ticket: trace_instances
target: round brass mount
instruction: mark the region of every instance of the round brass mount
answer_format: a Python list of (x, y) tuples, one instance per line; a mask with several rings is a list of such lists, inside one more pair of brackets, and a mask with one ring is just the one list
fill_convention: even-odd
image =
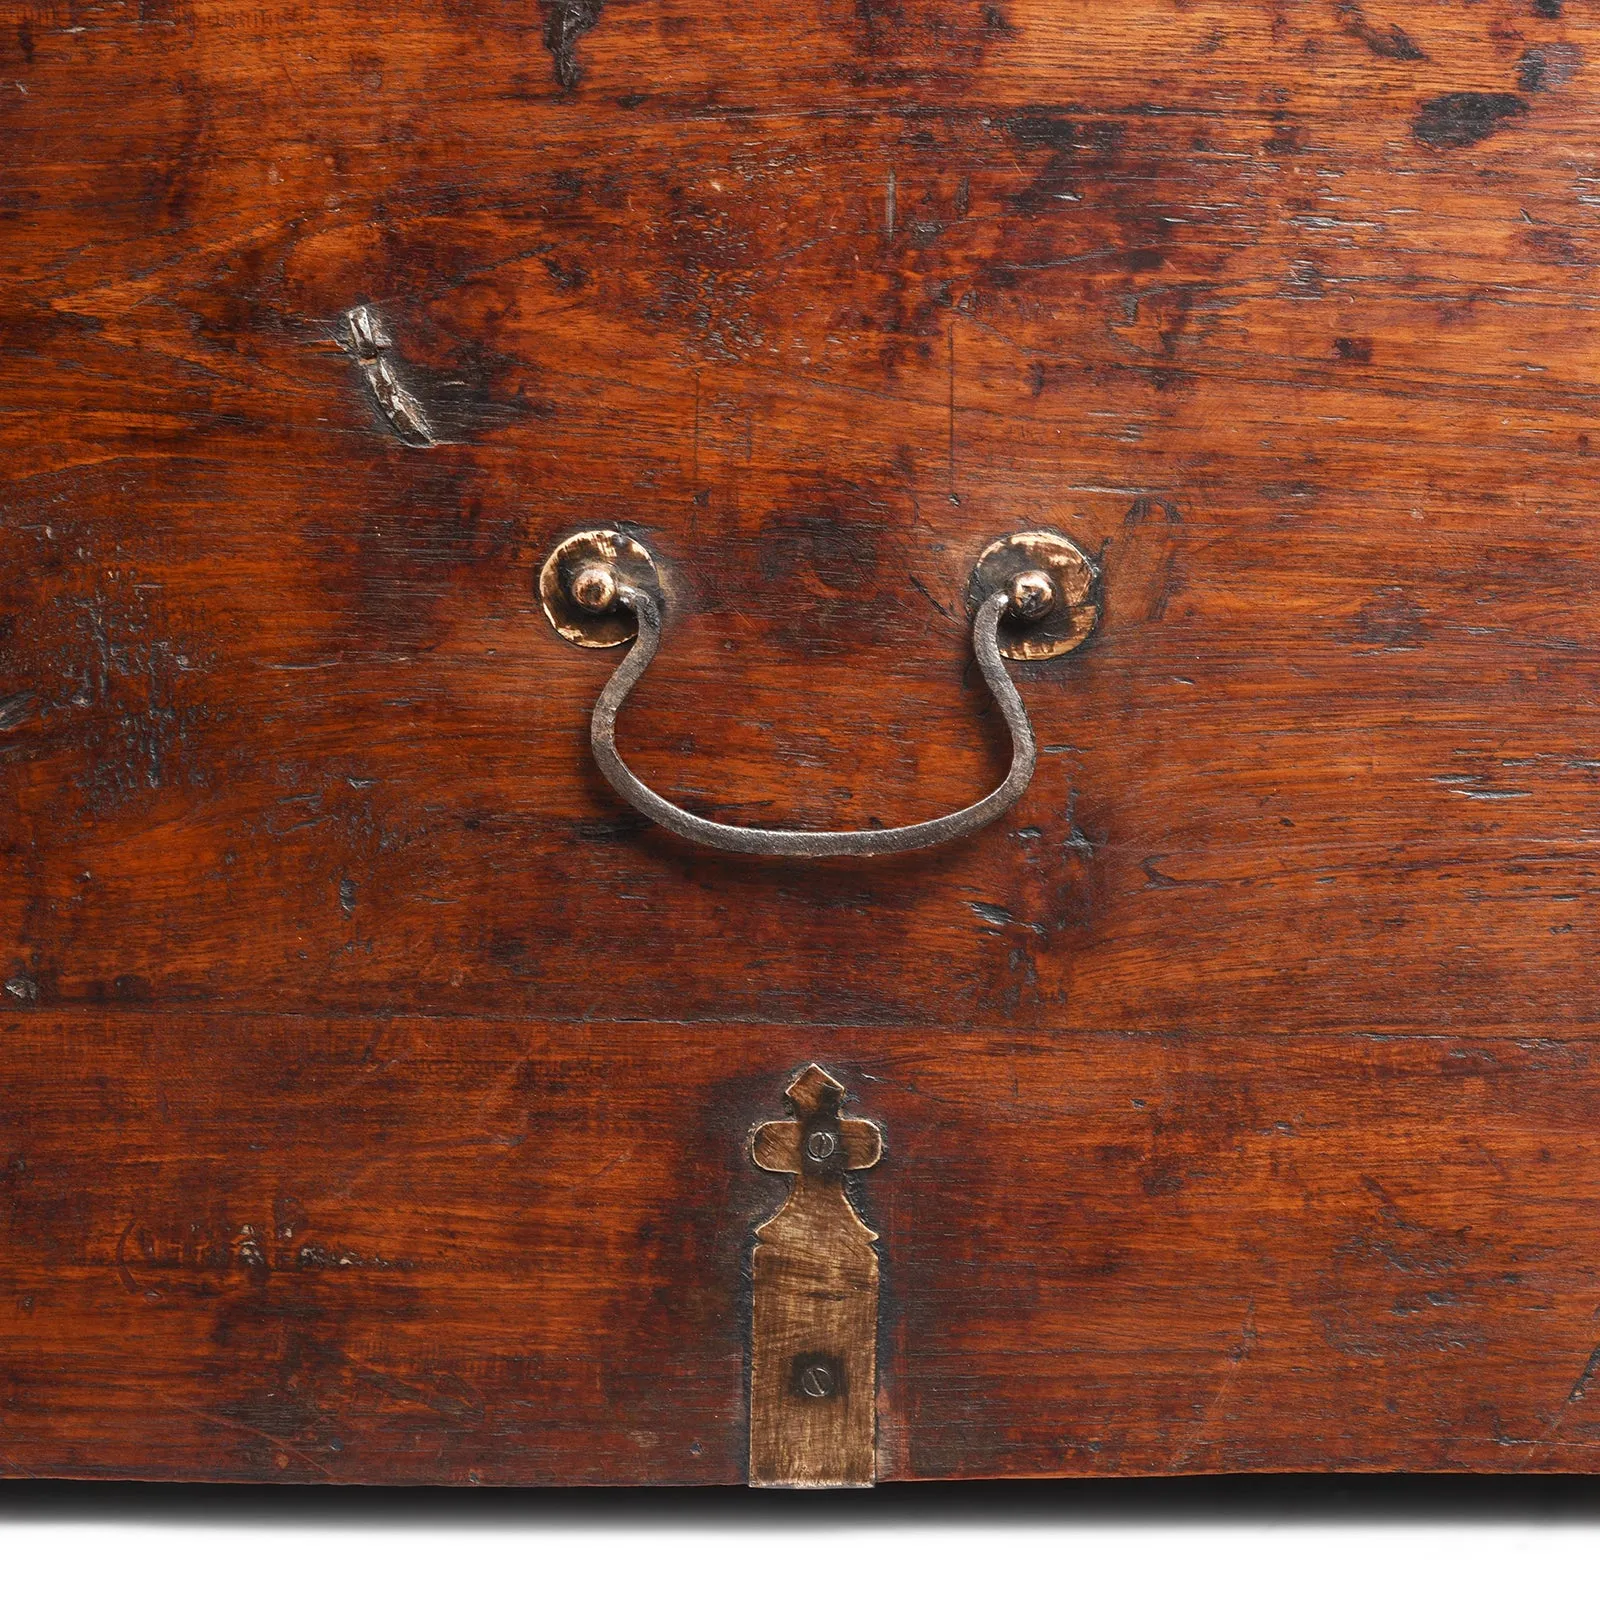
[(1008, 589), (1013, 600), (999, 623), (998, 638), (1001, 654), (1011, 660), (1030, 661), (1053, 658), (1075, 650), (1089, 638), (1100, 617), (1100, 573), (1092, 560), (1071, 539), (1050, 530), (1028, 530), (997, 539), (981, 553), (968, 585), (966, 600), (969, 613), (974, 615), (985, 599), (999, 589)]
[(641, 542), (617, 527), (587, 529), (572, 534), (557, 544), (543, 564), (538, 583), (540, 601), (548, 621), (563, 638), (586, 648), (608, 648), (627, 643), (637, 634), (637, 620), (631, 610), (617, 604), (617, 589), (624, 583), (660, 596), (659, 574), (651, 554)]

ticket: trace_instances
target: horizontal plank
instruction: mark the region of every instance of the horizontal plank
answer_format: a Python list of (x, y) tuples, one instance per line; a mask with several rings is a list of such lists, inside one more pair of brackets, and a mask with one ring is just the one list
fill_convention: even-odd
[[(1588, 711), (1600, 686), (1594, 607), (1600, 571), (1574, 516), (1445, 510), (1390, 540), (1372, 487), (1329, 485), (1292, 517), (1258, 485), (1167, 500), (1081, 494), (1056, 506), (1106, 568), (1105, 623), (1082, 656), (1017, 671), (1045, 754), (1036, 784), (1002, 830), (917, 858), (802, 870), (701, 854), (643, 826), (601, 784), (584, 745), (587, 713), (613, 662), (557, 641), (532, 597), (547, 534), (517, 518), (518, 486), (486, 484), (476, 512), (444, 498), (408, 465), (361, 488), (366, 528), (327, 524), (339, 488), (273, 479), (316, 523), (277, 531), (230, 493), (233, 474), (186, 463), (40, 496), (4, 551), (14, 622), (0, 643), (8, 707), (0, 740), (6, 1005), (200, 1003), (243, 1010), (495, 1012), (538, 1015), (1265, 1029), (1318, 1027), (1554, 1033), (1600, 1022), (1587, 971), (1600, 949), (1593, 890), (1599, 757)], [(853, 825), (951, 810), (995, 781), (1004, 738), (970, 669), (960, 590), (972, 549), (949, 511), (932, 527), (860, 493), (801, 514), (780, 510), (787, 476), (749, 467), (718, 527), (654, 536), (676, 593), (665, 652), (623, 720), (624, 747), (646, 777), (690, 805), (730, 820)], [(95, 517), (131, 483), (160, 520), (123, 535)], [(600, 993), (574, 995), (572, 956), (607, 974)], [(737, 513), (755, 493), (775, 507), (757, 532)]]
[(485, 1482), (723, 1482), (743, 1479), (746, 1251), (783, 1189), (747, 1159), (748, 1129), (774, 1113), (791, 1069), (814, 1055), (849, 1083), (853, 1109), (885, 1127), (888, 1154), (857, 1190), (884, 1257), (880, 1468), (886, 1477), (1294, 1469), (1586, 1469), (1600, 1434), (1589, 1391), (1600, 1244), (1596, 1044), (1335, 1038), (1210, 1040), (503, 1023), (43, 1015), (5, 1021), (0, 1055), (0, 1290), (8, 1333), (0, 1360), (0, 1467), (12, 1474)]

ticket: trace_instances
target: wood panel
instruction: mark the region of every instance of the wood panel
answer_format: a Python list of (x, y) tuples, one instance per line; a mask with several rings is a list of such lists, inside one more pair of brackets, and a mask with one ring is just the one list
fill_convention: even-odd
[[(0, 972), (9, 1198), (0, 1453), (8, 1470), (558, 1481), (723, 1480), (742, 1470), (740, 1260), (773, 1194), (738, 1145), (783, 1076), (838, 1035), (896, 1141), (866, 1209), (884, 1244), (884, 1475), (1338, 1466), (1582, 1466), (1593, 1294), (1591, 1106), (1600, 932), (1600, 613), (1593, 455), (1600, 223), (1591, 9), (1558, 1), (916, 0), (271, 6), (211, 0), (29, 0), (0, 29), (0, 329)], [(1003, 826), (928, 856), (802, 867), (717, 858), (643, 826), (593, 774), (584, 729), (610, 661), (562, 644), (538, 614), (537, 564), (564, 531), (614, 517), (640, 523), (674, 589), (664, 648), (621, 725), (628, 759), (672, 798), (729, 822), (859, 827), (951, 810), (995, 781), (1005, 740), (971, 668), (960, 599), (976, 552), (1019, 526), (1059, 526), (1104, 564), (1104, 622), (1081, 654), (1016, 670), (1044, 751), (1035, 786)]]
[[(34, 1016), (5, 1025), (0, 1106), (1, 1261), (0, 1464), (10, 1473), (481, 1483), (743, 1482), (749, 1246), (789, 1181), (751, 1164), (748, 1137), (819, 1036), (815, 1028), (537, 1025), (455, 1019), (351, 1020)], [(821, 1060), (887, 1128), (887, 1152), (854, 1196), (882, 1252), (879, 1426), (881, 1478), (1280, 1469), (1587, 1470), (1600, 1440), (1596, 1308), (1600, 1300), (1600, 1063), (1592, 1046), (1504, 1040), (1194, 1039), (832, 1029)]]

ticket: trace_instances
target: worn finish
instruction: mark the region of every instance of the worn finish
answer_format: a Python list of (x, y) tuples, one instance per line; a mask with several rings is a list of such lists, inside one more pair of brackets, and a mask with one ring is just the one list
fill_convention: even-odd
[[(1600, 17), (1572, 0), (1174, 0), (742, 4), (146, 5), (29, 4), (0, 26), (0, 385), (8, 441), (0, 525), (0, 1467), (7, 1472), (526, 1482), (744, 1479), (747, 1232), (782, 1196), (741, 1145), (793, 1064), (815, 1058), (850, 1084), (895, 1142), (861, 1199), (882, 1249), (881, 1476), (1279, 1468), (1586, 1468), (1595, 1452), (1600, 1086), (1600, 493), (1595, 466)], [(738, 826), (885, 827), (954, 809), (1004, 768), (1005, 732), (969, 659), (963, 591), (975, 550), (1004, 530), (1057, 527), (1103, 570), (1102, 624), (1080, 651), (1015, 669), (1041, 745), (1037, 778), (1003, 825), (918, 857), (798, 864), (709, 853), (649, 826), (593, 770), (582, 721), (615, 661), (564, 644), (540, 613), (537, 568), (560, 537), (627, 518), (684, 588), (670, 646), (619, 727), (631, 765), (673, 802)]]
[(752, 1160), (766, 1171), (793, 1175), (791, 1191), (778, 1211), (758, 1228), (751, 1262), (752, 1296), (750, 1350), (749, 1482), (764, 1487), (865, 1487), (875, 1482), (879, 1268), (874, 1232), (863, 1223), (845, 1191), (845, 1174), (874, 1167), (882, 1156), (882, 1133), (871, 1121), (840, 1117), (845, 1088), (814, 1063), (797, 1076), (786, 1092), (793, 1118), (760, 1125), (751, 1136)]

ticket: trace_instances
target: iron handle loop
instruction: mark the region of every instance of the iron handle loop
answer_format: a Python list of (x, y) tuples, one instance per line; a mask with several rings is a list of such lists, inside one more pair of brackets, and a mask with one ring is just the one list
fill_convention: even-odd
[(812, 858), (877, 855), (928, 848), (973, 832), (1004, 814), (1027, 789), (1036, 767), (1036, 744), (1023, 701), (1003, 666), (998, 635), (1001, 618), (1014, 599), (1007, 587), (995, 590), (978, 606), (973, 625), (974, 650), (983, 678), (1006, 722), (1012, 742), (1011, 766), (1004, 781), (986, 796), (961, 810), (927, 821), (900, 827), (839, 831), (768, 829), (724, 824), (692, 814), (652, 790), (633, 773), (617, 753), (616, 719), (628, 696), (656, 656), (661, 636), (661, 608), (656, 596), (625, 581), (616, 587), (616, 604), (632, 612), (638, 624), (637, 638), (598, 698), (591, 720), (591, 744), (599, 769), (619, 795), (652, 821), (693, 842), (728, 851), (761, 856)]

